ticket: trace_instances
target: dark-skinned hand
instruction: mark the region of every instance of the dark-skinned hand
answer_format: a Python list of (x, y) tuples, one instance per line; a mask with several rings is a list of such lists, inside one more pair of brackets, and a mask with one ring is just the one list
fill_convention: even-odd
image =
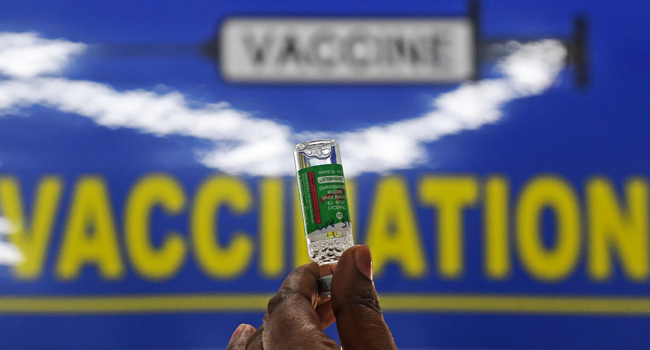
[(336, 267), (332, 280), (331, 299), (324, 302), (319, 298), (317, 280), (320, 276), (319, 264), (311, 263), (297, 268), (286, 278), (277, 294), (269, 302), (263, 325), (256, 330), (253, 326), (245, 324), (240, 325), (233, 334), (227, 350), (247, 350), (306, 349), (323, 350), (340, 349), (338, 345), (322, 331), (336, 321), (342, 348), (348, 350), (396, 349), (391, 332), (384, 321), (372, 279), (372, 260), (369, 248), (365, 246), (354, 246), (343, 253)]

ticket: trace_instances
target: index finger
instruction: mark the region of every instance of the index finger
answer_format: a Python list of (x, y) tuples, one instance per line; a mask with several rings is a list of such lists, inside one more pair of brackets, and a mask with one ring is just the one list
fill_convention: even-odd
[(314, 262), (300, 267), (295, 270), (286, 278), (278, 292), (269, 302), (264, 322), (263, 346), (265, 350), (278, 349), (299, 349), (303, 348), (318, 349), (339, 349), (338, 345), (322, 332), (322, 324), (316, 309), (319, 299), (317, 280), (320, 276), (319, 266)]

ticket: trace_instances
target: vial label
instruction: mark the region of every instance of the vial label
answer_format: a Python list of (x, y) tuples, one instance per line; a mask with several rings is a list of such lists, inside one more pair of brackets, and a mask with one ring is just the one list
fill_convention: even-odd
[(338, 237), (336, 231), (342, 231), (350, 228), (350, 218), (345, 181), (341, 164), (327, 164), (305, 168), (298, 171), (298, 177), (300, 182), (300, 186), (306, 231), (306, 235), (328, 232), (327, 238), (334, 238)]

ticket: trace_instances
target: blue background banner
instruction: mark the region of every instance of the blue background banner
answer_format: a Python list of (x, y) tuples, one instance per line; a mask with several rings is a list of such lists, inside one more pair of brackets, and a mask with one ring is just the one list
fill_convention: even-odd
[[(648, 67), (650, 63), (649, 4), (634, 0), (619, 5), (604, 1), (481, 1), (474, 18), (467, 2), (363, 1), (294, 2), (136, 1), (25, 1), (0, 3), (0, 343), (4, 349), (222, 349), (240, 322), (260, 326), (267, 302), (292, 268), (308, 262), (292, 159), (293, 145), (314, 138), (336, 138), (340, 143), (356, 243), (370, 245), (374, 260), (375, 282), (387, 322), (400, 349), (522, 349), (625, 349), (650, 347), (647, 331), (650, 327), (650, 258), (648, 197), (650, 113)], [(467, 18), (475, 21), (479, 41), (473, 43), (479, 60), (476, 80), (432, 84), (384, 81), (380, 83), (235, 83), (222, 76), (218, 52), (221, 25), (229, 18), (401, 19)], [(296, 67), (313, 63), (303, 56)], [(326, 332), (338, 341), (334, 326)]]

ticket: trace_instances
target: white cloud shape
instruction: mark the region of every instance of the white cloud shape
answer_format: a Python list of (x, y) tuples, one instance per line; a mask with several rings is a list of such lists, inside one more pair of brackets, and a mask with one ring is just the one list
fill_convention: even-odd
[(41, 38), (35, 33), (5, 33), (0, 33), (0, 73), (13, 77), (33, 77), (39, 75), (54, 73), (59, 73), (68, 64), (70, 57), (83, 51), (85, 45), (78, 43), (74, 43), (62, 40), (50, 40)]
[[(198, 159), (207, 166), (230, 173), (263, 176), (293, 175), (295, 171), (292, 158), (293, 145), (314, 138), (334, 138), (340, 142), (347, 176), (353, 176), (363, 172), (383, 172), (411, 168), (427, 160), (424, 144), (444, 136), (495, 122), (503, 116), (502, 106), (513, 99), (539, 94), (551, 87), (563, 65), (566, 50), (558, 40), (544, 40), (522, 46), (498, 65), (504, 77), (463, 84), (454, 90), (434, 98), (431, 111), (419, 117), (342, 133), (319, 131), (296, 133), (288, 126), (269, 120), (257, 118), (231, 107), (226, 103), (207, 104), (197, 108), (190, 107), (190, 101), (179, 92), (160, 94), (144, 90), (118, 91), (109, 85), (90, 81), (71, 80), (63, 77), (45, 77), (44, 73), (59, 73), (74, 54), (83, 51), (83, 44), (41, 38), (31, 33), (0, 33), (0, 71), (12, 77), (0, 82), (0, 115), (12, 113), (18, 108), (40, 105), (90, 118), (100, 125), (112, 128), (130, 128), (159, 136), (182, 135), (213, 141), (215, 146), (211, 151), (197, 155)], [(36, 59), (49, 56), (51, 61)]]

